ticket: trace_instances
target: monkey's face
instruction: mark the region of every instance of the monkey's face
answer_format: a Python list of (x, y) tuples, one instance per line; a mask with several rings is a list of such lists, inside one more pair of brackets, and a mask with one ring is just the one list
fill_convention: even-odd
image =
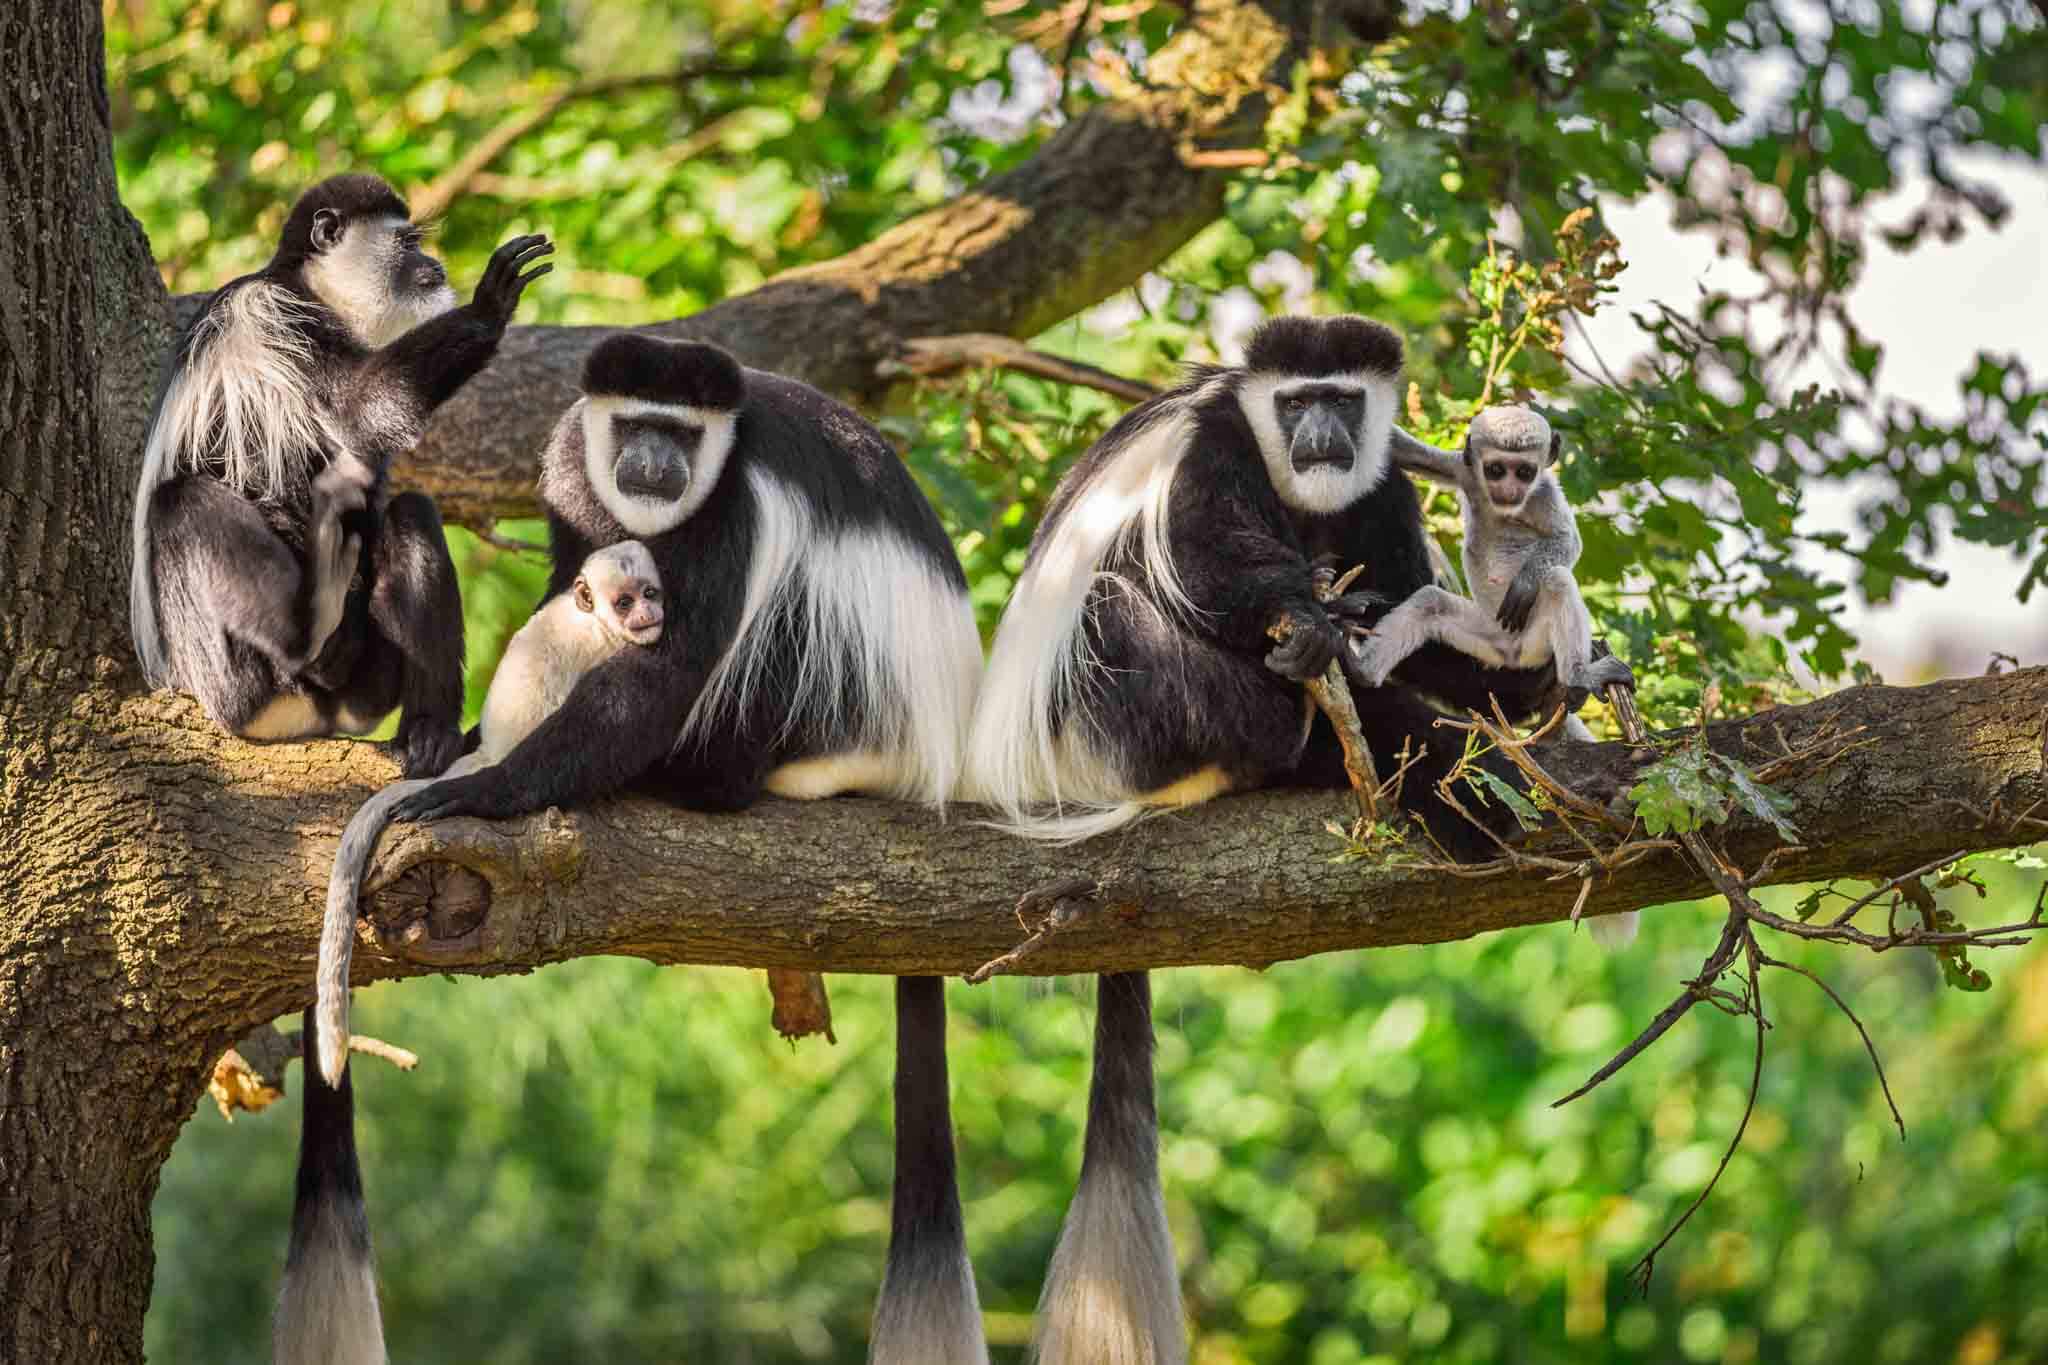
[(697, 510), (714, 488), (737, 431), (735, 413), (631, 398), (594, 395), (585, 399), (581, 421), (587, 478), (600, 501), (629, 535), (648, 539), (678, 526)]
[(1520, 510), (1547, 463), (1536, 452), (1504, 450), (1468, 443), (1468, 460), (1476, 464), (1488, 501), (1495, 511), (1504, 515), (1510, 515)]
[(339, 208), (322, 208), (313, 216), (305, 273), (308, 286), (343, 320), (360, 344), (373, 349), (387, 345), (414, 327), (454, 307), (455, 297), (442, 264), (423, 250), (424, 232), (400, 214), (386, 213), (351, 217)]
[(1370, 492), (1385, 474), (1392, 417), (1393, 381), (1366, 372), (1311, 378), (1256, 375), (1247, 380), (1239, 395), (1275, 488), (1285, 503), (1299, 510), (1325, 514), (1339, 510)]
[(607, 634), (621, 641), (647, 648), (659, 640), (664, 626), (663, 596), (658, 573), (648, 552), (635, 541), (593, 555), (575, 582), (573, 593), (578, 610), (593, 615)]

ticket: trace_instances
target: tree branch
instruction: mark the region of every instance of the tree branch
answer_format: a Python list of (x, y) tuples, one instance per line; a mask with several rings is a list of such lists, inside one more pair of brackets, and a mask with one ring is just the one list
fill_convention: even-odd
[(934, 376), (976, 366), (1010, 369), (1070, 385), (1096, 389), (1135, 404), (1158, 394), (1157, 387), (1098, 367), (1037, 350), (1011, 338), (984, 332), (937, 337), (911, 338), (902, 343), (898, 356), (883, 361), (877, 372), (887, 379), (900, 375)]
[[(812, 971), (966, 974), (1009, 953), (1033, 933), (1017, 916), (1018, 887), (1093, 886), (1064, 900), (1082, 906), (1003, 969), (1031, 974), (1114, 971), (1204, 963), (1263, 965), (1322, 952), (1442, 941), (1569, 917), (1582, 888), (1580, 877), (1513, 874), (1471, 879), (1436, 869), (1343, 861), (1325, 823), (1350, 816), (1349, 794), (1269, 792), (1227, 799), (1142, 823), (1124, 836), (1067, 849), (1041, 847), (975, 823), (973, 810), (954, 809), (942, 823), (918, 807), (870, 800), (762, 803), (744, 815), (703, 816), (639, 798), (496, 823), (462, 820), (393, 830), (372, 873), (356, 982), (450, 970), (495, 975), (589, 954)], [(1811, 846), (1768, 863), (1773, 881), (1890, 875), (1939, 855), (2032, 842), (2042, 831), (2009, 815), (2048, 801), (2040, 754), (2048, 708), (2048, 668), (1911, 688), (1867, 687), (1709, 727), (1711, 745), (1754, 765), (1856, 728), (1869, 742), (1778, 776)], [(179, 876), (209, 888), (208, 963), (239, 981), (237, 1031), (307, 1000), (327, 872), (340, 829), (369, 790), (394, 774), (370, 745), (248, 746), (217, 735), (184, 699), (157, 695), (121, 705), (152, 738), (184, 735), (192, 746), (128, 765), (163, 827), (193, 830)], [(1595, 877), (1586, 912), (1600, 914), (1708, 895), (1713, 887), (1686, 857), (1662, 851)], [(1642, 758), (1623, 745), (1560, 744), (1543, 753), (1546, 769), (1580, 793), (1619, 806)], [(1760, 869), (1780, 841), (1769, 827), (1739, 815), (1717, 833), (1728, 856)], [(1536, 836), (1555, 858), (1584, 859), (1567, 835)], [(230, 763), (236, 778), (224, 797), (217, 772)]]
[(706, 55), (668, 71), (583, 79), (541, 94), (533, 104), (510, 115), (482, 136), (463, 157), (430, 183), (413, 191), (408, 204), (415, 223), (438, 216), (472, 187), (478, 176), (512, 145), (542, 127), (567, 103), (661, 86), (680, 86), (695, 79), (744, 78), (781, 74), (788, 69), (783, 63), (728, 65)]

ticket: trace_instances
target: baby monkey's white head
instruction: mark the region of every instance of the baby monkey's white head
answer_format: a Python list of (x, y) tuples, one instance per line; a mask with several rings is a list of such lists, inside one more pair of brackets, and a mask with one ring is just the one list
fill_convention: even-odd
[(1524, 406), (1489, 407), (1474, 417), (1468, 430), (1464, 454), (1467, 466), (1482, 486), (1491, 511), (1504, 516), (1519, 512), (1545, 470), (1556, 462), (1560, 441), (1540, 414)]
[(649, 549), (639, 541), (628, 540), (594, 552), (585, 560), (572, 589), (577, 610), (592, 615), (600, 629), (621, 641), (649, 647), (659, 640), (664, 624), (661, 577)]

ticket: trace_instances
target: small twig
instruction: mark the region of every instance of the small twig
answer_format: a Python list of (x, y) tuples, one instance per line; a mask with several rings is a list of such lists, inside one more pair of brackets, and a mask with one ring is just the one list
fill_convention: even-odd
[(351, 1034), (348, 1044), (348, 1050), (353, 1053), (376, 1057), (393, 1065), (403, 1071), (411, 1071), (417, 1067), (419, 1059), (416, 1053), (373, 1037)]
[(1755, 1020), (1755, 1051), (1751, 1084), (1743, 1115), (1715, 1172), (1696, 1198), (1656, 1244), (1636, 1263), (1631, 1272), (1639, 1295), (1646, 1294), (1654, 1268), (1655, 1259), (1706, 1201), (1727, 1169), (1753, 1115), (1760, 1090), (1767, 1024), (1762, 1005), (1758, 950), (1750, 940), (1751, 966), (1748, 1001)]
[[(1358, 803), (1360, 818), (1368, 828), (1378, 823), (1381, 792), (1371, 752), (1364, 738), (1358, 713), (1339, 660), (1331, 659), (1320, 677), (1307, 680), (1303, 685), (1319, 710), (1328, 718), (1339, 741), (1346, 773)], [(1341, 595), (1363, 571), (1362, 564), (1335, 578), (1319, 569), (1312, 578), (1312, 591), (1319, 602), (1326, 603)], [(1292, 635), (1292, 623), (1284, 617), (1270, 625), (1267, 635), (1278, 643), (1285, 643)]]
[(471, 534), (486, 544), (503, 551), (544, 555), (548, 554), (548, 547), (542, 544), (504, 535), (492, 528), (471, 529)]
[(1585, 1095), (1615, 1074), (1666, 1032), (1695, 1005), (1708, 998), (1713, 986), (1744, 944), (1740, 921), (1732, 915), (1724, 926), (1721, 940), (1695, 977), (1686, 982), (1685, 989), (1630, 1043), (1622, 1049), (1578, 1088), (1552, 1103), (1551, 1108), (1561, 1107)]
[(679, 86), (691, 80), (718, 77), (745, 77), (780, 74), (789, 68), (781, 62), (728, 66), (713, 58), (701, 58), (668, 71), (603, 77), (573, 82), (542, 95), (534, 104), (507, 117), (475, 141), (460, 159), (430, 183), (414, 191), (408, 203), (414, 221), (437, 217), (468, 190), (476, 176), (519, 140), (540, 128), (567, 104), (580, 99), (604, 97), (633, 90), (669, 85)]
[(1827, 982), (1816, 974), (1801, 966), (1764, 955), (1760, 960), (1764, 966), (1786, 969), (1804, 977), (1818, 986), (1852, 1023), (1857, 1028), (1871, 1060), (1884, 1097), (1903, 1141), (1906, 1137), (1906, 1129), (1901, 1112), (1894, 1099), (1878, 1052), (1871, 1037), (1859, 1016)]
[(1848, 923), (1858, 913), (1881, 896), (1900, 887), (1903, 882), (1913, 880), (1956, 862), (1965, 854), (1959, 851), (1888, 880), (1867, 895), (1856, 900), (1830, 922), (1831, 926), (1839, 927)]
[(1037, 350), (1007, 336), (985, 333), (911, 338), (900, 343), (897, 355), (878, 364), (877, 373), (886, 378), (904, 375), (929, 376), (943, 374), (976, 365), (1014, 370), (1062, 383), (1099, 390), (1129, 402), (1142, 402), (1160, 392), (1155, 386), (1098, 367)]
[[(1103, 887), (1097, 879), (1075, 875), (1029, 891), (1019, 898), (1015, 910), (1019, 925), (1031, 931), (1029, 936), (1015, 948), (984, 964), (964, 978), (968, 985), (978, 985), (997, 975), (1008, 974), (1035, 953), (1058, 932), (1081, 917), (1090, 901)], [(1028, 916), (1043, 904), (1050, 909), (1034, 930), (1030, 926)]]

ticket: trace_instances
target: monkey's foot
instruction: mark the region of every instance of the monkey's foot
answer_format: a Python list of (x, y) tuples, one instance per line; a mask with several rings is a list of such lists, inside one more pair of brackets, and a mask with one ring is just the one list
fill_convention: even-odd
[(450, 721), (404, 718), (396, 736), (384, 747), (400, 764), (403, 777), (408, 780), (437, 777), (453, 764), (463, 751), (463, 736), (459, 726)]
[(1634, 690), (1636, 682), (1633, 672), (1619, 656), (1607, 655), (1579, 666), (1565, 681), (1568, 687), (1575, 689), (1583, 688), (1590, 692), (1599, 693), (1609, 686), (1618, 685)]

